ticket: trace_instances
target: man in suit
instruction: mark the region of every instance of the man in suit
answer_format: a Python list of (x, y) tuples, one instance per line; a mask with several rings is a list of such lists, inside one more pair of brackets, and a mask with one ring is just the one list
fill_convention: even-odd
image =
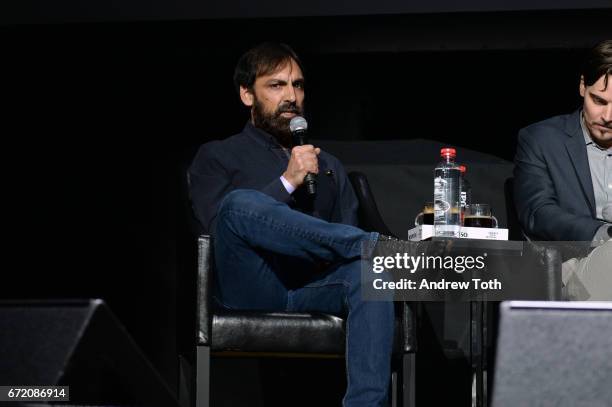
[(606, 40), (595, 46), (590, 52), (584, 63), (580, 78), (579, 92), (583, 99), (583, 106), (571, 114), (553, 117), (520, 130), (515, 161), (515, 204), (521, 225), (525, 233), (533, 239), (562, 241), (591, 241), (604, 244), (591, 252), (587, 257), (570, 259), (563, 263), (562, 276), (566, 298), (576, 300), (612, 300), (612, 276), (609, 265), (612, 260), (612, 150), (612, 40)]
[(545, 240), (577, 241), (606, 240), (611, 236), (611, 219), (603, 217), (612, 203), (612, 79), (612, 39), (600, 43), (591, 50), (584, 64), (580, 79), (579, 91), (583, 99), (583, 106), (571, 114), (553, 117), (520, 130), (515, 161), (515, 203), (522, 228), (531, 238)]
[[(346, 407), (370, 407), (387, 405), (394, 323), (394, 304), (390, 301), (364, 301), (361, 297), (362, 248), (385, 238), (376, 233), (366, 232), (356, 227), (358, 203), (343, 167), (335, 157), (311, 145), (293, 145), (289, 123), (293, 117), (302, 114), (305, 91), (302, 64), (293, 50), (284, 44), (264, 43), (246, 52), (235, 67), (234, 80), (240, 99), (250, 112), (250, 119), (240, 133), (226, 139), (203, 144), (189, 169), (190, 190), (194, 212), (204, 232), (213, 234), (216, 268), (214, 298), (219, 306), (236, 309), (254, 309), (274, 311), (316, 311), (347, 315), (346, 333), (347, 389), (343, 402)], [(308, 194), (303, 186), (307, 173), (318, 174), (316, 195)]]

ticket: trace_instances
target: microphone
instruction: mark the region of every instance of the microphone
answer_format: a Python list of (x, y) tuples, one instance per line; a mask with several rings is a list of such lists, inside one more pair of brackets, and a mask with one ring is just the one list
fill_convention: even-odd
[[(308, 144), (307, 131), (307, 122), (302, 116), (297, 116), (292, 118), (289, 125), (292, 134), (293, 140), (293, 145), (303, 145)], [(316, 174), (311, 173), (307, 173), (305, 177), (304, 182), (306, 186), (307, 193), (310, 195), (316, 194)]]

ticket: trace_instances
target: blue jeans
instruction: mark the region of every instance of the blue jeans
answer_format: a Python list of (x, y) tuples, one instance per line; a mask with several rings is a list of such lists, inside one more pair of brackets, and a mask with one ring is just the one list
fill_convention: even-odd
[(346, 407), (370, 407), (387, 405), (394, 323), (394, 304), (390, 301), (362, 301), (361, 296), (361, 246), (363, 242), (370, 244), (377, 240), (378, 233), (369, 233), (352, 226), (327, 222), (294, 210), (269, 196), (254, 190), (235, 190), (226, 196), (218, 209), (215, 239), (215, 257), (217, 273), (216, 299), (227, 308), (296, 311), (317, 311), (340, 315), (348, 315), (346, 325), (347, 339), (346, 354), (348, 387), (342, 403)]

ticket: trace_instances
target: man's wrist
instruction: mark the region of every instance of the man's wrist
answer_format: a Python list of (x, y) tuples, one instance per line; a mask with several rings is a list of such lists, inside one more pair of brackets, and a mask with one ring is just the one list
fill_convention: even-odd
[(612, 238), (612, 225), (605, 223), (600, 226), (597, 230), (593, 238), (594, 243), (595, 242), (606, 241), (611, 238)]
[(292, 194), (296, 189), (296, 187), (283, 176), (285, 175), (281, 175), (280, 179), (283, 185), (289, 194)]

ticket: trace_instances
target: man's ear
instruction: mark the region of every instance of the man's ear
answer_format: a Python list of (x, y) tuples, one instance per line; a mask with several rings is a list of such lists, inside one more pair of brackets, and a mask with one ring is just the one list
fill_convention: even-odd
[(586, 89), (586, 88), (583, 75), (581, 75), (580, 80), (579, 90), (580, 96), (584, 98), (585, 97)]
[(244, 105), (249, 107), (253, 106), (254, 102), (254, 95), (252, 91), (246, 87), (240, 86), (240, 96), (241, 100)]

